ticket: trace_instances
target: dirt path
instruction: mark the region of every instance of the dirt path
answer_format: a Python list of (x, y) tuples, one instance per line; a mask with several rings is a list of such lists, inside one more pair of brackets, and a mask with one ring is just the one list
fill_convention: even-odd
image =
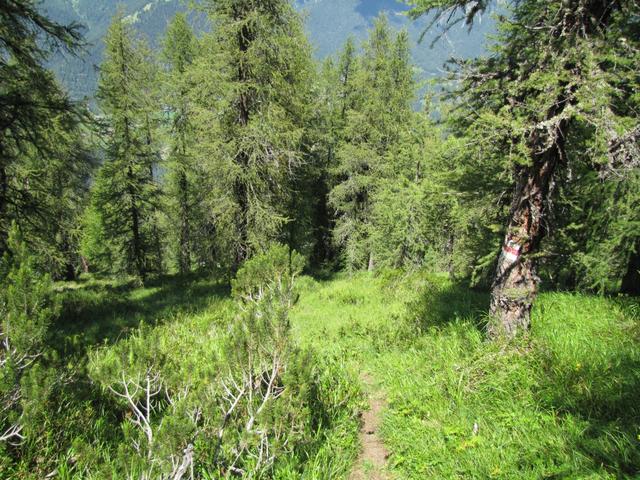
[(369, 399), (369, 409), (363, 413), (362, 420), (362, 425), (360, 433), (360, 441), (362, 445), (362, 450), (354, 467), (349, 477), (349, 480), (390, 480), (390, 477), (386, 471), (388, 452), (383, 443), (378, 431), (382, 420), (381, 413), (385, 405), (385, 401), (379, 393), (375, 392), (371, 376), (367, 374), (363, 374), (362, 379), (368, 393)]

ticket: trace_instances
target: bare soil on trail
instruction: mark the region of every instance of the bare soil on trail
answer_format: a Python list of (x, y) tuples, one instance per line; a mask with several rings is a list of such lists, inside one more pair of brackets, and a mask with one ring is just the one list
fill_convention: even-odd
[(389, 454), (384, 445), (378, 431), (382, 420), (381, 413), (386, 405), (385, 401), (381, 394), (374, 391), (372, 378), (367, 374), (363, 374), (362, 380), (366, 387), (369, 397), (369, 409), (362, 414), (362, 426), (360, 432), (360, 441), (362, 446), (362, 450), (349, 477), (349, 480), (390, 480), (391, 478), (386, 471), (387, 459)]

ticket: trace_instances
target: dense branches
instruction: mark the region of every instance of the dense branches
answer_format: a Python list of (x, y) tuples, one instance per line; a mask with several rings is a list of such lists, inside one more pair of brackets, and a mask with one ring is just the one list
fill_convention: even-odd
[(155, 81), (153, 68), (145, 54), (144, 47), (134, 39), (130, 28), (119, 13), (109, 31), (106, 41), (105, 61), (102, 66), (98, 92), (100, 105), (106, 116), (107, 126), (106, 161), (99, 172), (94, 189), (93, 202), (100, 220), (104, 224), (105, 240), (112, 242), (117, 256), (112, 258), (125, 270), (137, 274), (143, 281), (148, 271), (158, 269), (161, 254), (156, 247), (158, 241), (157, 220), (155, 215), (158, 187), (154, 177), (157, 158), (152, 136), (153, 94), (148, 90)]
[[(512, 336), (528, 326), (530, 309), (539, 283), (536, 266), (543, 239), (549, 235), (553, 196), (557, 182), (562, 180), (561, 171), (584, 159), (586, 153), (591, 162), (596, 163), (612, 156), (629, 165), (634, 147), (625, 148), (623, 138), (633, 139), (637, 123), (637, 105), (619, 103), (623, 91), (630, 94), (637, 82), (637, 70), (628, 60), (628, 56), (637, 57), (638, 45), (631, 46), (626, 35), (637, 30), (637, 7), (631, 2), (607, 2), (578, 0), (574, 2), (520, 2), (514, 5), (511, 16), (502, 18), (499, 39), (490, 58), (477, 60), (462, 68), (465, 109), (473, 112), (470, 123), (481, 121), (483, 115), (492, 115), (503, 127), (498, 140), (508, 146), (510, 152), (506, 166), (514, 175), (511, 210), (494, 281), (491, 311), (497, 322), (491, 330), (491, 334)], [(480, 4), (476, 2), (437, 4), (425, 3), (413, 13), (419, 15), (433, 8), (451, 8), (468, 7), (471, 15)], [(574, 152), (571, 147), (579, 143), (593, 145), (589, 152)], [(625, 152), (616, 155), (617, 144)]]

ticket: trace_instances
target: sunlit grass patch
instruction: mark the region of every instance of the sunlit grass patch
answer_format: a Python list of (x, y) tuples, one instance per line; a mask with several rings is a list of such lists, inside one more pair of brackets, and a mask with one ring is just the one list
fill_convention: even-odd
[(475, 319), (456, 316), (427, 329), (409, 348), (395, 348), (378, 358), (377, 370), (389, 395), (389, 410), (383, 425), (383, 433), (393, 453), (391, 462), (403, 478), (632, 478), (640, 472), (640, 442), (637, 437), (640, 427), (640, 354), (638, 347), (638, 320), (616, 302), (609, 299), (576, 294), (546, 293), (541, 296), (533, 315), (533, 330), (518, 346), (487, 343)]

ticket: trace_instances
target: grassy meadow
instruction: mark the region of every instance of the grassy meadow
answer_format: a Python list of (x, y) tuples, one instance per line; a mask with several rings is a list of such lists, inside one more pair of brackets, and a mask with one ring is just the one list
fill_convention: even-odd
[[(300, 403), (309, 415), (324, 417), (302, 433), (290, 455), (276, 461), (275, 478), (347, 479), (360, 449), (358, 437), (359, 418), (372, 391), (386, 399), (380, 433), (389, 454), (385, 475), (391, 479), (462, 478), (536, 479), (541, 478), (637, 478), (640, 470), (640, 314), (637, 299), (597, 297), (572, 293), (542, 293), (534, 311), (532, 332), (513, 346), (486, 341), (482, 329), (488, 297), (485, 293), (466, 289), (437, 274), (388, 272), (377, 276), (340, 274), (325, 280), (302, 276), (297, 282), (297, 301), (290, 312), (291, 334), (306, 369), (312, 369), (314, 403)], [(58, 405), (57, 415), (32, 418), (45, 423), (49, 438), (35, 439), (32, 449), (51, 449), (43, 458), (57, 458), (57, 465), (23, 465), (18, 478), (35, 478), (54, 467), (59, 478), (124, 478), (121, 459), (132, 457), (127, 409), (108, 389), (120, 371), (132, 378), (153, 364), (161, 371), (166, 388), (188, 388), (195, 401), (221, 378), (226, 354), (223, 340), (237, 314), (226, 284), (198, 276), (158, 278), (141, 289), (126, 280), (89, 279), (57, 286), (62, 300), (62, 321), (51, 329), (49, 364), (65, 370), (69, 382), (50, 386), (55, 392), (47, 397)], [(155, 418), (158, 439), (177, 413), (165, 407)], [(201, 478), (219, 478), (203, 470)], [(201, 445), (200, 454), (206, 457), (209, 447)], [(135, 465), (128, 465), (126, 476), (135, 472)], [(168, 427), (165, 435), (177, 435)]]

